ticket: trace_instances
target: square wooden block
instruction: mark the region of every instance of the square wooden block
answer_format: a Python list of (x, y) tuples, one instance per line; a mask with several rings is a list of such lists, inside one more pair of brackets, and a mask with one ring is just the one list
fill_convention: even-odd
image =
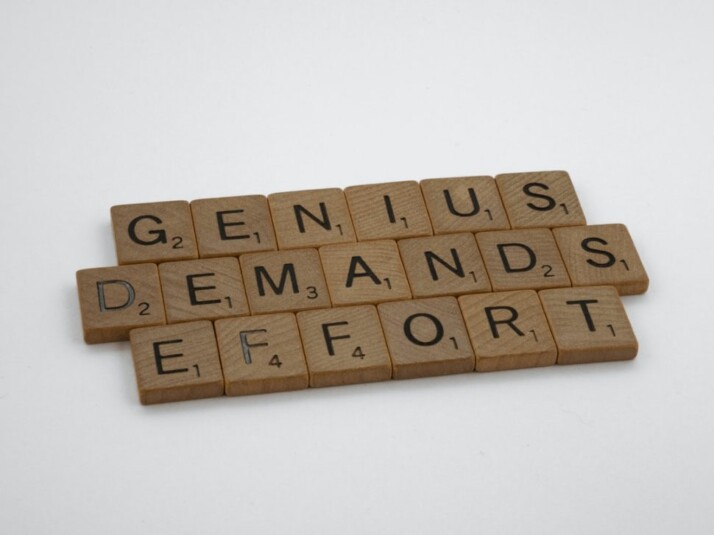
[(191, 208), (200, 257), (204, 258), (237, 256), (243, 253), (276, 250), (277, 244), (267, 200), (262, 194), (230, 197), (199, 199), (191, 202)]
[(494, 179), (489, 176), (466, 177), (421, 180), (420, 184), (435, 235), (462, 232), (471, 232), (510, 229), (510, 225)]
[(578, 198), (568, 173), (564, 171), (514, 173), (497, 175), (496, 180), (512, 228), (558, 227), (580, 225), (585, 225), (586, 221)]
[(491, 286), (473, 234), (469, 233), (462, 233), (429, 237), (413, 238), (398, 241), (398, 245), (411, 289), (412, 295), (416, 298), (492, 291)]
[(459, 302), (476, 358), (476, 372), (482, 372), (506, 370), (554, 365), (557, 359), (557, 349), (537, 294), (531, 290), (507, 292), (460, 296)]
[(223, 369), (226, 395), (235, 396), (304, 389), (308, 387), (308, 373), (297, 323), (293, 313), (280, 313), (247, 317), (223, 319), (215, 322), (215, 327), (219, 351)]
[(330, 300), (317, 249), (303, 249), (244, 254), (239, 259), (244, 279), (246, 293), (252, 314), (260, 314), (303, 310), (308, 309), (330, 307)]
[(168, 201), (164, 202), (120, 205), (111, 207), (111, 213), (118, 264), (151, 263), (160, 263), (165, 261), (193, 259), (198, 258), (198, 253), (189, 203), (185, 201)]
[(558, 364), (571, 364), (625, 360), (633, 359), (637, 355), (638, 343), (618, 293), (614, 287), (608, 286), (547, 290), (538, 292), (558, 348)]
[(335, 306), (362, 304), (373, 304), (385, 301), (410, 298), (411, 294), (396, 242), (389, 240), (370, 242), (320, 247), (320, 255), (330, 293), (331, 302)]
[(415, 181), (396, 182), (368, 185), (354, 186), (346, 188), (345, 193), (357, 236), (358, 241), (385, 239), (394, 239), (432, 235), (431, 225), (419, 184)]
[(474, 370), (474, 355), (456, 298), (452, 297), (439, 297), (434, 298), (384, 303), (377, 307), (392, 361), (394, 379), (403, 379), (470, 372)]
[(570, 280), (551, 231), (547, 229), (530, 229), (526, 230), (496, 231), (476, 234), (476, 239), (494, 291), (502, 291), (526, 289), (539, 289), (570, 286)]
[(268, 196), (269, 203), (278, 243), (279, 249), (288, 249), (308, 247), (316, 247), (329, 244), (356, 242), (355, 234), (343, 191), (338, 188), (275, 193)]
[(156, 264), (139, 264), (125, 266), (85, 269), (77, 271), (76, 275), (84, 338), (85, 342), (89, 344), (128, 340), (130, 330), (134, 328), (166, 324), (166, 320), (158, 272)]
[(203, 319), (213, 320), (224, 317), (245, 315), (250, 314), (238, 260), (233, 257), (226, 257), (164, 263), (159, 266), (159, 271), (168, 323), (173, 323)]
[(392, 366), (377, 312), (375, 307), (370, 305), (299, 312), (297, 317), (309, 370), (311, 387), (333, 386), (389, 380), (392, 374)]
[(553, 233), (572, 282), (574, 286), (610, 285), (616, 287), (620, 295), (640, 294), (645, 292), (649, 285), (649, 279), (626, 226), (621, 224), (607, 224), (554, 229)]
[(131, 331), (130, 340), (141, 404), (150, 404), (222, 396), (224, 391), (223, 377), (212, 323), (208, 320), (187, 323), (136, 329)]

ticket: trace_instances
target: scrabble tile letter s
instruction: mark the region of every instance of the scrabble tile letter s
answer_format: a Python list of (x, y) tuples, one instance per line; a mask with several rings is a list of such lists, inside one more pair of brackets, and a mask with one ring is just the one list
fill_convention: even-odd
[(504, 203), (512, 229), (543, 227), (551, 228), (556, 227), (579, 225), (584, 225), (586, 221), (573, 185), (568, 173), (564, 171), (550, 171), (546, 172), (535, 172), (502, 174), (496, 176), (496, 182)]
[(640, 294), (645, 292), (649, 285), (649, 279), (627, 228), (621, 224), (583, 226), (554, 229), (553, 233), (574, 286), (613, 285), (621, 295)]

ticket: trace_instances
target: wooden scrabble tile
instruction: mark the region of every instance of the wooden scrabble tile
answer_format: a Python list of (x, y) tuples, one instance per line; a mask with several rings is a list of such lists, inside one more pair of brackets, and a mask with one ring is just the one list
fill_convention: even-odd
[(621, 224), (599, 225), (583, 226), (554, 229), (553, 233), (572, 282), (574, 286), (610, 285), (616, 287), (620, 295), (640, 294), (648, 290), (649, 280), (626, 226)]
[(392, 360), (394, 379), (402, 379), (470, 372), (474, 370), (474, 355), (456, 298), (450, 296), (379, 304), (378, 311)]
[(156, 264), (138, 264), (125, 266), (85, 269), (77, 271), (76, 275), (84, 336), (85, 341), (89, 344), (128, 340), (130, 330), (139, 327), (161, 325), (166, 323), (162, 294)]
[(302, 249), (244, 254), (239, 258), (249, 304), (252, 314), (262, 314), (276, 312), (296, 311), (308, 309), (330, 307), (330, 300), (317, 249), (308, 248)]
[(235, 396), (304, 389), (308, 387), (308, 372), (295, 316), (291, 312), (247, 317), (223, 319), (214, 322), (224, 377), (226, 395)]
[(397, 242), (412, 293), (415, 298), (483, 292), (491, 292), (491, 286), (473, 234), (469, 233), (462, 233), (437, 236), (405, 239)]
[(394, 239), (432, 235), (431, 225), (419, 184), (415, 181), (397, 182), (347, 187), (345, 193), (357, 236), (358, 241), (384, 239)]
[(161, 202), (111, 206), (111, 213), (118, 264), (148, 263), (159, 263), (172, 260), (198, 259), (198, 253), (189, 203), (185, 201), (169, 201)]
[(576, 193), (568, 173), (563, 171), (515, 173), (496, 175), (496, 181), (512, 228), (560, 227), (564, 226), (585, 225), (586, 221)]
[(539, 289), (570, 286), (570, 281), (552, 233), (549, 229), (529, 229), (523, 230), (498, 231), (477, 233), (476, 239), (494, 291), (501, 291), (525, 289)]
[(198, 321), (188, 323), (136, 329), (131, 331), (130, 339), (140, 399), (142, 404), (150, 404), (222, 396), (224, 391), (223, 377), (212, 323), (208, 321)]
[(572, 364), (624, 360), (634, 359), (638, 350), (638, 343), (616, 288), (609, 286), (546, 290), (538, 292), (558, 349), (558, 364)]
[(163, 263), (159, 267), (159, 271), (168, 323), (207, 319), (211, 320), (224, 317), (245, 315), (250, 314), (238, 260), (234, 257), (225, 257)]
[(316, 247), (329, 244), (355, 242), (355, 234), (343, 191), (338, 188), (276, 193), (268, 196), (269, 203), (278, 243), (279, 249), (288, 249), (308, 247)]
[(557, 349), (537, 294), (531, 290), (504, 292), (460, 296), (459, 302), (476, 358), (476, 372), (496, 371), (552, 365), (556, 363)]
[(232, 197), (199, 199), (191, 202), (191, 208), (200, 257), (204, 258), (233, 256), (237, 256), (243, 253), (276, 250), (277, 244), (266, 196), (260, 195), (248, 195)]
[(435, 235), (460, 232), (471, 232), (510, 229), (510, 225), (505, 211), (494, 179), (489, 176), (466, 177), (421, 180), (420, 184)]
[(373, 304), (385, 301), (410, 298), (411, 294), (396, 242), (389, 240), (371, 242), (324, 246), (320, 248), (320, 256), (333, 306), (361, 304)]
[(297, 317), (309, 370), (311, 387), (333, 386), (387, 380), (391, 378), (392, 370), (391, 363), (376, 308), (370, 305), (347, 307), (300, 312)]

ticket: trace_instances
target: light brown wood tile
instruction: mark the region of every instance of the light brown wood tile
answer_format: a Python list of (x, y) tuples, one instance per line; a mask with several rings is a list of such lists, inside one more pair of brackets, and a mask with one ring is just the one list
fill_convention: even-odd
[(358, 241), (385, 239), (394, 239), (432, 235), (431, 225), (419, 184), (415, 181), (396, 182), (346, 187), (345, 193), (357, 236)]
[(539, 289), (570, 286), (570, 281), (552, 233), (549, 229), (518, 230), (485, 232), (476, 234), (476, 238), (493, 290), (500, 291), (527, 289)]
[(84, 339), (88, 344), (129, 340), (129, 331), (134, 328), (166, 324), (164, 306), (157, 268), (155, 264), (139, 264), (124, 266), (84, 269), (77, 271), (76, 276), (83, 329)]
[(607, 224), (554, 229), (553, 233), (572, 282), (574, 286), (586, 286), (609, 285), (616, 287), (620, 295), (640, 294), (645, 292), (649, 285), (649, 280), (634, 244), (626, 226), (621, 224)]
[(308, 387), (308, 372), (295, 316), (291, 312), (247, 317), (222, 319), (215, 322), (215, 328), (224, 377), (226, 395), (235, 396), (304, 389)]
[(112, 206), (111, 213), (118, 264), (151, 263), (160, 263), (165, 261), (193, 259), (198, 258), (198, 253), (189, 203), (185, 201), (168, 201), (162, 202)]
[(610, 286), (601, 286), (546, 290), (538, 292), (558, 349), (558, 364), (572, 364), (624, 360), (634, 359), (638, 350), (638, 344), (626, 313), (616, 289)]
[(238, 260), (234, 257), (227, 257), (163, 263), (159, 267), (159, 271), (168, 323), (173, 323), (203, 319), (211, 320), (225, 317), (247, 315), (249, 310)]
[(361, 304), (373, 304), (385, 301), (409, 298), (411, 294), (396, 242), (389, 240), (349, 244), (324, 246), (320, 248), (320, 255), (333, 306)]
[(130, 338), (140, 400), (142, 404), (150, 404), (222, 396), (224, 391), (223, 377), (212, 323), (208, 320), (170, 325), (136, 329), (131, 331)]
[(329, 244), (356, 242), (355, 234), (343, 191), (337, 188), (276, 193), (268, 196), (269, 203), (278, 243), (279, 249), (289, 249), (307, 247), (316, 247)]
[(387, 380), (391, 378), (392, 370), (391, 363), (376, 308), (369, 305), (299, 312), (297, 318), (302, 338), (310, 376), (310, 386), (315, 387), (334, 386)]
[(494, 179), (489, 176), (466, 177), (421, 180), (420, 184), (435, 235), (462, 232), (470, 232), (511, 229)]
[(378, 311), (392, 360), (394, 380), (469, 372), (474, 371), (474, 355), (456, 298), (451, 296), (379, 304)]
[(307, 248), (303, 249), (244, 254), (239, 257), (251, 314), (257, 314), (305, 310), (330, 306), (330, 300), (317, 249)]
[(576, 193), (568, 173), (564, 171), (546, 171), (542, 172), (515, 173), (496, 175), (496, 182), (504, 204), (512, 228), (560, 227), (564, 226), (585, 225), (586, 221)]
[(484, 372), (555, 365), (557, 358), (557, 349), (537, 294), (531, 290), (504, 292), (460, 296), (459, 302), (476, 358), (476, 372)]
[(413, 238), (398, 241), (398, 245), (411, 290), (415, 298), (483, 292), (491, 292), (491, 286), (473, 234), (469, 233), (461, 233), (444, 236)]
[(276, 250), (277, 244), (266, 197), (262, 195), (249, 195), (230, 197), (199, 199), (191, 202), (191, 208), (200, 257), (204, 258), (237, 256), (243, 253)]

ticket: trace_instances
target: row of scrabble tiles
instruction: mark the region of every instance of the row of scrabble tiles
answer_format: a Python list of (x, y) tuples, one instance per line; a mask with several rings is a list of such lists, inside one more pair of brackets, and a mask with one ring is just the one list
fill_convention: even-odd
[(605, 285), (614, 286), (621, 295), (645, 292), (648, 278), (629, 233), (623, 224), (463, 233), (402, 239), (327, 245), (321, 247), (248, 253), (239, 256), (167, 262), (160, 264), (140, 264), (80, 270), (77, 276), (85, 340), (90, 343), (126, 340), (132, 328), (197, 320), (215, 320), (224, 317), (298, 311), (336, 306), (375, 304), (389, 301), (475, 293)]
[(480, 372), (564, 364), (632, 359), (636, 356), (638, 345), (616, 289), (610, 286), (533, 290), (428, 298), (364, 305), (220, 319), (214, 322), (204, 320), (131, 330), (131, 345), (141, 403), (149, 404), (226, 395), (234, 396), (329, 386), (470, 372)]
[(238, 256), (244, 253), (310, 247), (375, 240), (398, 239), (444, 234), (530, 228), (551, 228), (584, 225), (586, 220), (569, 176), (564, 170), (484, 176), (406, 181), (338, 188), (275, 193), (268, 196), (254, 195), (207, 199), (119, 205), (112, 207), (111, 212), (118, 264), (151, 263), (213, 257)]

